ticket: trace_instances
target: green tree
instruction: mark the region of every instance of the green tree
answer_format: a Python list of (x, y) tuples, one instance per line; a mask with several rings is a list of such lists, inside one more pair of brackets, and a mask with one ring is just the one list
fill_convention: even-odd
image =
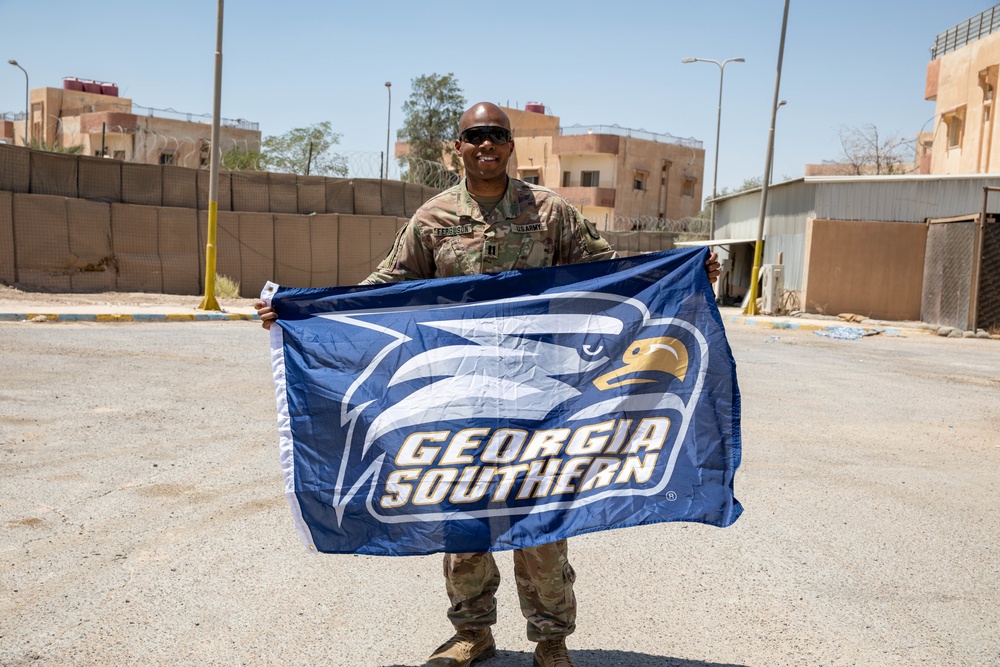
[(82, 154), (83, 146), (81, 145), (61, 146), (55, 143), (49, 144), (35, 138), (32, 138), (29, 143), (29, 148), (34, 150), (58, 153), (63, 153), (77, 155)]
[[(421, 76), (411, 80), (411, 93), (409, 99), (403, 104), (404, 122), (398, 133), (399, 138), (409, 143), (410, 156), (424, 160), (443, 163), (442, 150), (457, 138), (459, 121), (466, 103), (465, 98), (452, 72), (443, 76), (435, 74)], [(451, 157), (452, 166), (457, 168), (459, 164), (457, 154)]]
[(285, 173), (346, 176), (348, 172), (347, 160), (343, 156), (333, 153), (330, 149), (339, 143), (342, 135), (332, 131), (330, 122), (325, 121), (303, 128), (294, 128), (281, 135), (267, 137), (262, 141), (260, 163), (265, 170)]
[(261, 171), (262, 167), (261, 163), (262, 159), (261, 153), (257, 151), (244, 151), (234, 147), (228, 151), (221, 157), (221, 168), (231, 171)]

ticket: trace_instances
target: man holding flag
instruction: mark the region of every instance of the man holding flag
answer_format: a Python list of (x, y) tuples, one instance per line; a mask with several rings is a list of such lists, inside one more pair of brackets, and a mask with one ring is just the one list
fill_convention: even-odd
[[(616, 258), (616, 253), (582, 214), (551, 190), (508, 177), (506, 168), (514, 147), (509, 119), (499, 106), (484, 102), (473, 105), (461, 117), (455, 150), (461, 155), (465, 169), (465, 180), (427, 201), (399, 233), (387, 258), (362, 284), (376, 285), (403, 281), (497, 273)], [(515, 574), (521, 609), (527, 620), (527, 637), (536, 644), (534, 667), (573, 667), (564, 639), (575, 630), (576, 604), (573, 589), (575, 574), (568, 560), (565, 538), (513, 551)], [(496, 653), (491, 627), (496, 621), (496, 598), (500, 575), (491, 553), (444, 553), (445, 584), (451, 604), (448, 615), (457, 632), (433, 652), (427, 663), (427, 667), (465, 667)], [(258, 313), (266, 330), (278, 318), (274, 310), (263, 301), (257, 304)], [(714, 283), (720, 271), (716, 255), (712, 252), (704, 265), (710, 282)]]

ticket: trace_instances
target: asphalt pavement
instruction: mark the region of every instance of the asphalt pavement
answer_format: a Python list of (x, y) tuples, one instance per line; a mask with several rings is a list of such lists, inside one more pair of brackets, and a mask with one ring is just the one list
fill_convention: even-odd
[[(0, 641), (0, 665), (255, 665), (418, 666), (450, 632), (439, 556), (397, 558), (308, 554), (297, 538), (282, 492), (268, 342), (251, 312), (229, 312), (225, 321), (142, 322), (138, 315), (197, 315), (188, 309), (136, 310), (71, 313), (60, 308), (22, 309), (30, 317), (0, 321)], [(569, 552), (577, 572), (578, 630), (568, 641), (579, 667), (765, 667), (787, 665), (1000, 666), (1000, 616), (997, 612), (1000, 543), (1000, 342), (989, 340), (941, 338), (916, 325), (750, 317), (722, 309), (743, 396), (743, 462), (736, 476), (736, 494), (747, 510), (734, 526), (722, 530), (697, 524), (660, 524), (573, 537)], [(500, 653), (483, 667), (529, 667), (532, 660), (514, 590), (510, 553), (501, 553), (500, 619), (495, 629)], [(873, 333), (851, 341), (816, 334), (832, 326), (857, 326)]]

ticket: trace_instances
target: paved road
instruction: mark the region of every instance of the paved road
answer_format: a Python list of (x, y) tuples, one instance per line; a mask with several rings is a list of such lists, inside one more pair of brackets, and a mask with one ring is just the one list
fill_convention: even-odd
[[(301, 547), (282, 496), (266, 335), (252, 322), (149, 324), (0, 324), (0, 665), (255, 665), (415, 666), (449, 633), (439, 557), (384, 558), (310, 555)], [(656, 525), (590, 535), (570, 541), (580, 603), (578, 631), (570, 640), (580, 667), (840, 665), (1000, 665), (1000, 487), (1000, 345), (995, 341), (943, 339), (920, 333), (847, 342), (826, 339), (807, 331), (783, 331), (729, 324), (744, 400), (744, 459), (735, 484), (747, 513), (728, 530), (689, 524)], [(531, 656), (513, 589), (509, 554), (501, 554), (499, 655), (483, 667), (529, 666)]]

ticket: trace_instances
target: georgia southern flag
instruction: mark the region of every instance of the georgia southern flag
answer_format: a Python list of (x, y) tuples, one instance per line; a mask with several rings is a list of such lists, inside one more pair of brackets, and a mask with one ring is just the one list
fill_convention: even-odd
[(476, 276), (404, 282), (390, 285), (297, 289), (268, 284), (262, 292), (280, 318), (270, 329), (282, 465), (286, 492), (298, 530), (308, 547), (321, 552), (393, 555), (488, 551), (527, 547), (593, 531), (667, 521), (692, 521), (729, 526), (743, 510), (733, 495), (733, 478), (740, 459), (740, 401), (734, 362), (705, 272), (706, 249), (692, 249), (607, 261)]

